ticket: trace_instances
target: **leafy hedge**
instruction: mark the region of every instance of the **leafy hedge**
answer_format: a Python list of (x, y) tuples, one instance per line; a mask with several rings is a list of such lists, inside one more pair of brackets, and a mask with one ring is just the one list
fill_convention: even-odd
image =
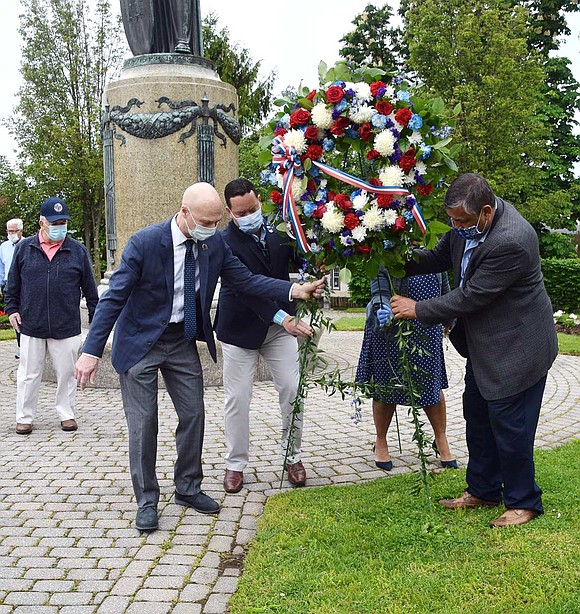
[(554, 311), (559, 310), (578, 313), (580, 309), (580, 258), (548, 258), (541, 261), (546, 289), (552, 301)]
[[(559, 310), (578, 313), (580, 309), (580, 258), (548, 258), (542, 260), (542, 267), (546, 289), (552, 301), (554, 311)], [(370, 297), (370, 284), (361, 265), (356, 266), (361, 269), (353, 273), (349, 286), (351, 302), (357, 306), (365, 307)]]

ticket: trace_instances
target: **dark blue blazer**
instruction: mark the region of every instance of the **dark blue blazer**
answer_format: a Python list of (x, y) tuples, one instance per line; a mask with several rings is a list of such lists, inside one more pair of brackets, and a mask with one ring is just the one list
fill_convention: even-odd
[[(170, 220), (147, 227), (132, 235), (123, 251), (121, 263), (110, 279), (109, 288), (99, 301), (83, 350), (87, 354), (101, 357), (112, 327), (116, 324), (112, 348), (112, 363), (117, 372), (125, 372), (145, 356), (163, 333), (170, 320), (174, 288), (173, 247)], [(272, 298), (282, 301), (287, 299), (292, 284), (287, 281), (275, 280), (253, 275), (233, 254), (219, 232), (211, 238), (198, 243), (197, 267), (199, 272), (200, 284), (198, 303), (201, 307), (202, 336), (206, 342), (212, 358), (216, 361), (216, 349), (210, 314), (211, 304), (219, 277), (234, 288), (257, 297)]]
[[(220, 291), (215, 326), (218, 339), (223, 342), (247, 349), (256, 349), (261, 346), (266, 336), (274, 314), (281, 308), (291, 315), (295, 315), (295, 305), (287, 300), (278, 301), (273, 297), (269, 300), (256, 300), (223, 279)], [(268, 249), (268, 257), (253, 237), (242, 231), (231, 220), (222, 234), (235, 256), (254, 273), (282, 280), (289, 280), (289, 269), (295, 258), (295, 251), (288, 238), (283, 237), (272, 228), (267, 228), (265, 241)]]

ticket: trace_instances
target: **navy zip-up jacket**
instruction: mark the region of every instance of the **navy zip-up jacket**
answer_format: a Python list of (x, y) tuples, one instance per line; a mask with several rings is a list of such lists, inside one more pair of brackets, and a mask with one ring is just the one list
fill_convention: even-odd
[(81, 331), (80, 310), (81, 290), (86, 300), (90, 323), (98, 301), (98, 293), (88, 252), (85, 246), (68, 236), (50, 262), (42, 248), (37, 234), (20, 240), (15, 251), (6, 286), (6, 311), (8, 315), (19, 313), (21, 317), (21, 333), (29, 337), (61, 339), (77, 336)]

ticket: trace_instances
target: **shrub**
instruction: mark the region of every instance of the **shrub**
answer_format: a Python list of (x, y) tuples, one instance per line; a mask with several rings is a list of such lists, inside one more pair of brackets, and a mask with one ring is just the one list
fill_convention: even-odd
[(540, 234), (540, 253), (542, 258), (572, 258), (576, 256), (576, 251), (574, 237), (571, 235), (555, 233), (551, 233), (547, 234)]
[(542, 259), (542, 268), (546, 289), (551, 299), (554, 310), (562, 310), (568, 312), (578, 312), (580, 307), (580, 258), (566, 258), (562, 259), (554, 258)]

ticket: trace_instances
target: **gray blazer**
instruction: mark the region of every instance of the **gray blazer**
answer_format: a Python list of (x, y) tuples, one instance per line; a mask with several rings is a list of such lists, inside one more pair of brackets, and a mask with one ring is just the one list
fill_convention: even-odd
[[(551, 303), (544, 286), (540, 264), (538, 240), (534, 230), (512, 205), (498, 198), (494, 219), (486, 240), (475, 249), (465, 272), (464, 284), (441, 297), (419, 302), (416, 307), (417, 318), (424, 324), (429, 325), (457, 318), (478, 386), (483, 397), (488, 400), (500, 399), (522, 392), (540, 380), (548, 371), (558, 353), (558, 346)], [(462, 257), (466, 241), (449, 231), (440, 240), (433, 250), (418, 250), (418, 262), (409, 262), (406, 268), (408, 274), (445, 271), (453, 268), (455, 285), (459, 285)]]

